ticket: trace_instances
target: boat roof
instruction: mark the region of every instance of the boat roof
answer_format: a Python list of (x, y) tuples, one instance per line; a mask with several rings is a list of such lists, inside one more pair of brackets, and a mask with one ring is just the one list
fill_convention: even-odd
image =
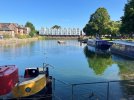
[(38, 69), (35, 67), (26, 67), (28, 68), (24, 68), (27, 69)]
[(107, 40), (97, 39), (88, 39), (88, 41), (96, 41), (105, 42), (109, 42)]
[(3, 65), (5, 66), (0, 66), (0, 77), (3, 77), (5, 75), (9, 75), (14, 72), (17, 68), (15, 65)]
[(134, 46), (134, 42), (130, 41), (117, 40), (112, 42), (114, 43), (121, 44), (125, 45)]

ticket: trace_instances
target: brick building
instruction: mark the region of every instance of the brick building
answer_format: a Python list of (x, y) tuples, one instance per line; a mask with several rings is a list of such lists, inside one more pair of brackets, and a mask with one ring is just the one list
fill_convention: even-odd
[(30, 28), (28, 27), (22, 26), (24, 25), (19, 25), (15, 23), (0, 23), (0, 35), (4, 35), (7, 34), (13, 36), (11, 37), (15, 37), (15, 34), (29, 34), (30, 32)]

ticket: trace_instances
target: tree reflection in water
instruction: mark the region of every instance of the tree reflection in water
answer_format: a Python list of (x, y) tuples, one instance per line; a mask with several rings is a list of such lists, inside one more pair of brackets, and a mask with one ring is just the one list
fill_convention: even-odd
[(120, 70), (119, 74), (120, 74), (122, 80), (128, 80), (126, 81), (122, 81), (121, 84), (123, 91), (124, 98), (125, 97), (131, 99), (133, 98), (134, 100), (134, 61), (130, 60), (122, 60), (124, 61), (116, 59), (115, 63), (116, 62), (117, 63)]
[[(105, 54), (97, 53), (93, 51), (89, 50), (90, 49), (86, 46), (84, 49), (84, 53), (86, 57), (90, 68), (93, 69), (93, 70), (96, 75), (102, 75), (106, 69), (114, 63), (116, 63), (118, 65), (120, 78), (121, 78), (121, 81), (117, 82), (110, 82), (110, 92), (109, 97), (110, 95), (110, 100), (115, 100), (113, 99), (119, 100), (123, 99), (124, 100), (134, 100), (134, 61), (127, 60), (125, 59), (119, 58), (115, 55)], [(116, 57), (116, 59), (113, 58)]]
[(113, 64), (112, 57), (111, 59), (111, 54), (107, 53), (97, 53), (88, 49), (87, 45), (84, 49), (84, 53), (86, 57), (90, 68), (92, 68), (95, 74), (98, 75), (102, 75), (107, 68), (109, 66)]

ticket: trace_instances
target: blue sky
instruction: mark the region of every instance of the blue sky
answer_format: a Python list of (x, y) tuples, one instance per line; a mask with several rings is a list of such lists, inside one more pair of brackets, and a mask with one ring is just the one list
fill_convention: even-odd
[(0, 22), (13, 22), (25, 25), (26, 22), (29, 21), (33, 23), (35, 25), (36, 29), (40, 29), (42, 27), (51, 27), (56, 24), (56, 25), (60, 25), (62, 27), (78, 27), (82, 29), (88, 21), (90, 17), (91, 14), (95, 12), (97, 8), (101, 7), (105, 7), (107, 9), (112, 20), (120, 20), (120, 17), (123, 16), (124, 12), (123, 11), (125, 4), (128, 1), (126, 0), (0, 0)]

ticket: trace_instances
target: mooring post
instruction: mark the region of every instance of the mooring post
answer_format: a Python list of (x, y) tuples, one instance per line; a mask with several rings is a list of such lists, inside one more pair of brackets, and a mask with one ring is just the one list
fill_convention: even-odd
[(53, 94), (52, 95), (55, 99), (55, 94), (54, 96), (55, 90), (55, 78), (53, 78)]
[(108, 81), (107, 90), (107, 100), (109, 100), (109, 83)]
[(74, 88), (74, 84), (72, 84), (72, 100), (75, 99), (73, 97), (74, 93), (73, 86)]
[(55, 90), (55, 78), (53, 78), (53, 90)]

